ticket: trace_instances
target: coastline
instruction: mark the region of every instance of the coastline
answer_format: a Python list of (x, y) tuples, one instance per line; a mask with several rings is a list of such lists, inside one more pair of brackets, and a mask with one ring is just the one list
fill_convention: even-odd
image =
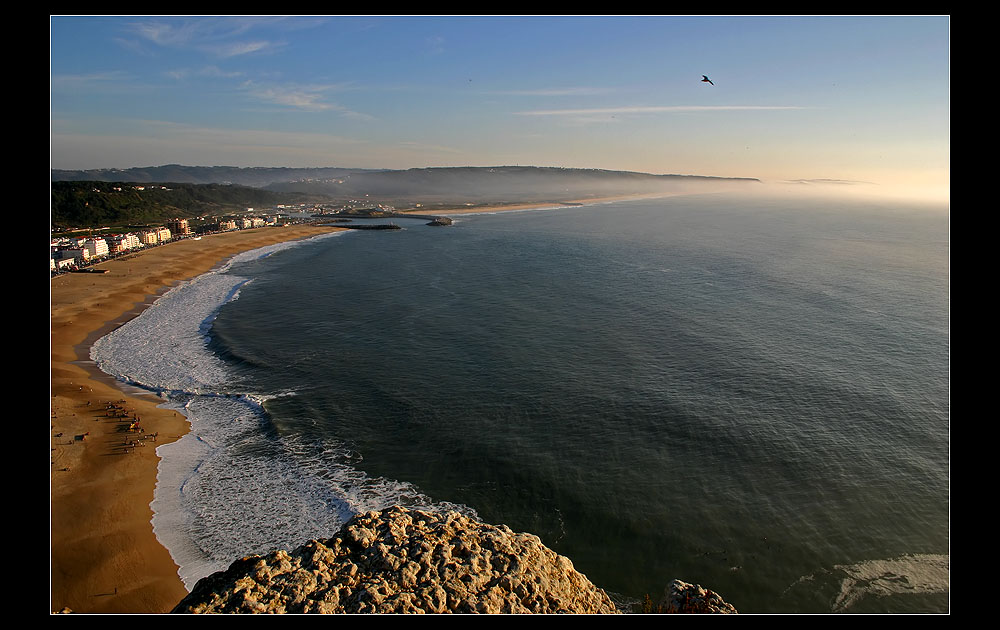
[(577, 207), (624, 201), (680, 196), (688, 193), (650, 193), (646, 194), (624, 195), (544, 202), (535, 202), (525, 203), (473, 205), (442, 208), (418, 208), (401, 213), (406, 214), (456, 215), (520, 211)]
[[(98, 264), (105, 274), (65, 274), (50, 280), (50, 611), (67, 609), (80, 613), (166, 613), (187, 594), (172, 558), (153, 533), (151, 508), (159, 460), (155, 447), (177, 440), (188, 431), (187, 419), (174, 411), (157, 408), (161, 401), (155, 395), (123, 390), (115, 379), (98, 371), (88, 358), (91, 343), (139, 314), (170, 287), (207, 272), (238, 253), (277, 243), (305, 238), (342, 229), (310, 225), (281, 228), (266, 228), (207, 236), (197, 241), (189, 239)], [(122, 447), (121, 420), (106, 415), (108, 402), (116, 402), (142, 419), (142, 427), (159, 438), (147, 448), (136, 448), (127, 454)]]
[[(178, 440), (190, 430), (187, 419), (175, 411), (158, 407), (163, 401), (152, 393), (129, 387), (98, 369), (89, 358), (92, 343), (140, 314), (172, 287), (208, 272), (239, 253), (274, 244), (347, 229), (334, 226), (307, 225), (281, 228), (266, 228), (210, 235), (198, 240), (188, 239), (97, 264), (104, 274), (66, 274), (50, 279), (50, 611), (70, 610), (76, 613), (166, 613), (188, 593), (179, 575), (179, 568), (152, 530), (153, 502), (160, 458), (156, 447)], [(660, 194), (607, 197), (547, 203), (500, 204), (433, 211), (441, 215), (503, 212), (574, 207), (665, 195)], [(156, 441), (125, 453), (121, 419), (106, 416), (109, 401), (137, 416), (148, 433), (158, 435)]]
[[(273, 244), (347, 229), (334, 226), (307, 225), (282, 228), (267, 228), (211, 235), (197, 241), (189, 239), (97, 264), (106, 274), (64, 274), (50, 280), (50, 347), (51, 351), (50, 420), (50, 611), (68, 609), (78, 613), (166, 613), (187, 594), (174, 560), (152, 530), (153, 502), (160, 458), (156, 448), (178, 440), (190, 430), (187, 419), (176, 411), (158, 408), (163, 401), (153, 393), (131, 388), (99, 370), (90, 359), (91, 344), (141, 313), (173, 286), (208, 272), (240, 253)], [(631, 195), (549, 203), (505, 204), (441, 211), (433, 214), (493, 213), (582, 206), (665, 195)], [(107, 416), (106, 405), (112, 401), (141, 419), (145, 432), (159, 436), (154, 443), (125, 452), (123, 433), (121, 419)]]

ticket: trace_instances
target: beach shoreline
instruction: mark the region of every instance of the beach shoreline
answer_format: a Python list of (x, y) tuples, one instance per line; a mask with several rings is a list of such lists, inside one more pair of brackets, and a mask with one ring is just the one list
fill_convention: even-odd
[(428, 207), (420, 207), (405, 211), (401, 214), (456, 215), (490, 213), (566, 208), (586, 206), (623, 201), (649, 199), (678, 196), (689, 193), (660, 193), (654, 193), (586, 198), (582, 199), (551, 201), (547, 202), (501, 203), (489, 203), (481, 205), (471, 204), (440, 208)]
[[(313, 224), (280, 228), (261, 228), (183, 240), (96, 265), (104, 274), (63, 274), (50, 281), (50, 571), (50, 607), (53, 612), (68, 609), (78, 613), (166, 613), (187, 594), (176, 563), (154, 533), (152, 507), (159, 463), (158, 447), (178, 440), (190, 430), (187, 419), (176, 411), (159, 407), (164, 401), (151, 392), (133, 388), (100, 371), (90, 358), (90, 348), (97, 340), (142, 313), (169, 289), (214, 269), (243, 251), (347, 229)], [(441, 215), (503, 212), (574, 207), (649, 197), (636, 195), (564, 202), (496, 205), (432, 212)], [(130, 433), (123, 414), (139, 419), (144, 434)]]
[[(277, 243), (296, 240), (340, 230), (336, 227), (311, 225), (280, 228), (262, 228), (184, 240), (98, 264), (104, 274), (64, 274), (50, 280), (50, 610), (56, 612), (66, 609), (79, 613), (167, 613), (187, 592), (178, 574), (178, 567), (153, 533), (151, 509), (159, 460), (156, 447), (177, 440), (188, 431), (187, 419), (175, 411), (158, 408), (162, 402), (156, 395), (126, 388), (122, 383), (98, 370), (89, 357), (90, 346), (102, 336), (135, 317), (173, 286), (208, 272), (238, 253)], [(130, 421), (139, 418), (143, 434), (127, 432)]]

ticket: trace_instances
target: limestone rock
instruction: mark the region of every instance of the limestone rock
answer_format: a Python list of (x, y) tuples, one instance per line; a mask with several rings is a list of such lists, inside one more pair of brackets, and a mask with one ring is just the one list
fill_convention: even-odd
[(511, 531), (507, 526), (491, 526), (454, 512), (440, 514), (395, 507), (356, 516), (331, 539), (310, 541), (291, 552), (277, 551), (264, 556), (251, 556), (234, 562), (228, 570), (203, 578), (172, 612), (186, 613), (617, 613), (607, 594), (574, 569), (572, 562), (544, 546), (536, 536)]
[(660, 603), (658, 612), (671, 613), (703, 613), (736, 614), (737, 610), (730, 604), (724, 601), (717, 593), (697, 585), (674, 579), (666, 588), (663, 599)]

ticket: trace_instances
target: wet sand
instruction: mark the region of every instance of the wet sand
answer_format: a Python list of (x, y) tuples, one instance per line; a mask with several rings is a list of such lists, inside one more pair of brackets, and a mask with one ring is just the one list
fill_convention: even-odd
[[(50, 280), (51, 389), (50, 394), (50, 514), (51, 576), (50, 609), (54, 612), (67, 608), (78, 613), (161, 613), (170, 611), (187, 593), (177, 573), (178, 567), (153, 534), (151, 508), (158, 464), (156, 446), (176, 440), (188, 431), (187, 419), (173, 411), (156, 408), (160, 401), (151, 394), (125, 394), (115, 380), (96, 371), (89, 359), (89, 344), (138, 314), (173, 285), (205, 273), (237, 253), (275, 243), (327, 233), (338, 228), (313, 226), (299, 226), (241, 231), (176, 242), (97, 265), (107, 274), (65, 274)], [(142, 433), (126, 430), (137, 417)], [(109, 412), (109, 402), (118, 407)]]

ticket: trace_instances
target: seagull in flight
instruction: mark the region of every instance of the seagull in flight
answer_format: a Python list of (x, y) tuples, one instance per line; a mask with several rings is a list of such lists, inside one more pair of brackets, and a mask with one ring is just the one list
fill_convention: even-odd
[(713, 85), (714, 87), (714, 83), (705, 75), (701, 75), (703, 76), (702, 82), (707, 82)]

